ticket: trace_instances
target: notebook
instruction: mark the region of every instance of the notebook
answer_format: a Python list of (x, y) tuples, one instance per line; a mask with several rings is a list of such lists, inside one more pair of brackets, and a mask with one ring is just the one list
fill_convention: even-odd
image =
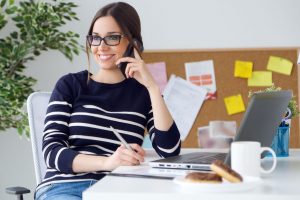
[[(251, 98), (246, 111), (240, 124), (239, 128), (233, 141), (257, 141), (261, 143), (261, 146), (271, 146), (272, 140), (281, 121), (286, 112), (288, 104), (292, 96), (292, 92), (288, 90), (283, 90), (281, 91), (269, 92), (255, 93)], [(180, 155), (167, 158), (150, 161), (149, 164), (151, 167), (160, 168), (183, 169), (204, 170), (210, 170), (210, 165), (215, 159), (222, 160), (230, 166), (230, 149), (227, 153), (205, 152), (197, 152)]]

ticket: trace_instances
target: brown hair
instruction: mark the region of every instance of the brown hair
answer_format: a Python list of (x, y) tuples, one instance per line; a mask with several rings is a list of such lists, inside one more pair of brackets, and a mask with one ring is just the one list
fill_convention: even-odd
[[(143, 45), (143, 43), (141, 33), (141, 25), (139, 16), (135, 9), (130, 5), (126, 3), (122, 2), (117, 2), (115, 3), (111, 3), (101, 8), (95, 15), (91, 23), (88, 33), (88, 35), (92, 35), (93, 28), (95, 21), (101, 17), (108, 16), (112, 16), (120, 27), (123, 33), (127, 38), (130, 44), (132, 44), (137, 50), (140, 55), (142, 50), (138, 48), (135, 42), (133, 42), (133, 39), (135, 39)], [(87, 40), (86, 41), (86, 51), (88, 59), (88, 81), (90, 78), (90, 59), (89, 54), (90, 46)]]

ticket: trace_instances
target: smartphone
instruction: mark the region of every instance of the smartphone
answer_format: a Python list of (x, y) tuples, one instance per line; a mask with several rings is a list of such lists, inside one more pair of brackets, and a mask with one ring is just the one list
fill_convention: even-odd
[[(134, 59), (134, 53), (133, 46), (130, 44), (129, 44), (124, 54), (123, 53), (123, 57), (133, 57)], [(125, 78), (126, 78), (126, 74), (125, 73), (126, 67), (128, 63), (129, 62), (121, 62), (118, 67), (119, 67), (121, 71)]]
[[(134, 49), (132, 44), (129, 44), (124, 54), (123, 53), (123, 57), (130, 57), (135, 58), (134, 53)], [(121, 62), (118, 66), (120, 69), (125, 78), (126, 78), (126, 74), (125, 73), (126, 67), (128, 63), (129, 62)], [(143, 47), (141, 43), (138, 40), (134, 39), (133, 40), (136, 44), (136, 46), (140, 49), (138, 50), (143, 51)]]

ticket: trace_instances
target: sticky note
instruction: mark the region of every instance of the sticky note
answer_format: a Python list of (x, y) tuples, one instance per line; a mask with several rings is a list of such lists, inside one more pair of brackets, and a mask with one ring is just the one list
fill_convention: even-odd
[(283, 74), (287, 75), (291, 75), (291, 71), (292, 71), (293, 64), (290, 60), (283, 58), (274, 56), (270, 56), (268, 61), (267, 68), (268, 70)]
[(160, 89), (161, 94), (163, 94), (163, 92), (166, 86), (168, 81), (167, 80), (166, 63), (164, 62), (159, 62), (155, 63), (147, 63), (146, 66), (148, 70), (151, 74), (155, 81), (158, 85)]
[(241, 94), (239, 94), (237, 95), (231, 96), (224, 98), (224, 100), (226, 108), (228, 114), (230, 115), (245, 111), (245, 108), (243, 100)]
[(235, 64), (234, 77), (249, 78), (253, 75), (252, 74), (253, 62), (244, 61), (240, 61), (239, 60), (235, 61)]
[(248, 79), (248, 86), (256, 87), (267, 86), (271, 86), (273, 82), (272, 81), (272, 72), (266, 71), (256, 71), (252, 72), (252, 77)]

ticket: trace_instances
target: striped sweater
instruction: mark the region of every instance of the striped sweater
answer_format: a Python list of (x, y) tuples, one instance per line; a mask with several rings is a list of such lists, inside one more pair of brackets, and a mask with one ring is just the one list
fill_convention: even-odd
[(88, 70), (80, 72), (66, 75), (59, 79), (54, 89), (49, 103), (45, 120), (45, 126), (43, 140), (43, 154), (47, 168), (46, 174), (42, 182), (37, 189), (45, 185), (53, 183), (78, 181), (93, 180), (99, 180), (105, 176), (101, 171), (92, 173), (75, 173), (72, 169), (72, 162), (76, 155), (83, 154), (110, 156), (122, 144), (111, 131), (109, 127), (112, 126), (119, 132), (128, 143), (136, 143), (142, 146), (145, 129), (149, 132), (153, 147), (158, 154), (163, 157), (173, 156), (179, 154), (181, 145), (179, 132), (174, 122), (168, 131), (160, 131), (154, 127), (153, 116), (150, 97), (146, 88), (134, 79), (126, 79), (120, 83), (112, 84), (101, 83), (91, 80), (87, 83)]

